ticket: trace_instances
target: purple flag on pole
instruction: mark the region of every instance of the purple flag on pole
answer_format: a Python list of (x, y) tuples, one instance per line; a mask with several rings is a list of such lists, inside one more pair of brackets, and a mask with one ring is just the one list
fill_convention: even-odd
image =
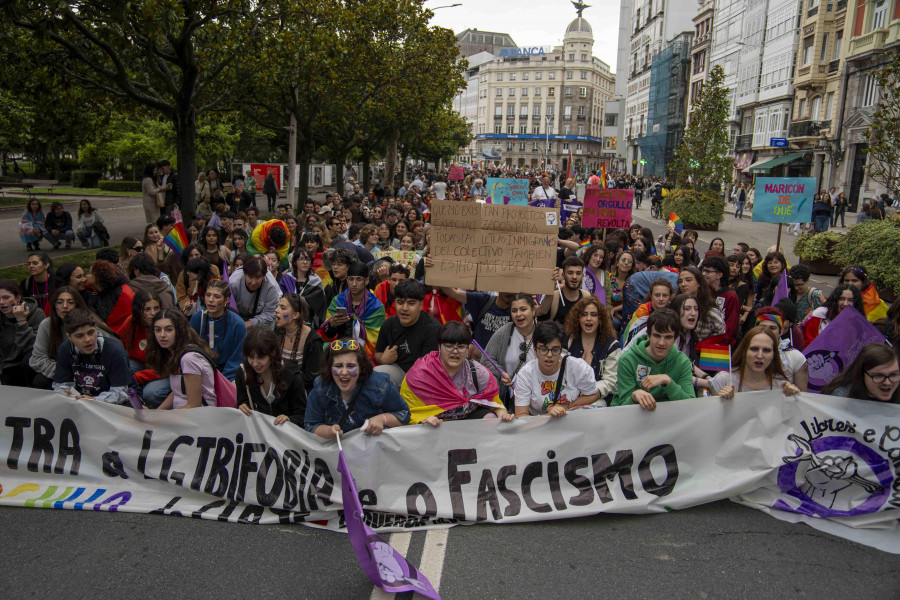
[(363, 522), (363, 511), (353, 479), (338, 439), (339, 447), (338, 469), (342, 477), (342, 502), (347, 531), (361, 568), (374, 584), (389, 593), (397, 593), (412, 591), (434, 600), (440, 600), (440, 596), (425, 576), (407, 562), (405, 558), (388, 544), (374, 531)]
[(606, 303), (606, 293), (605, 289), (591, 267), (587, 266), (584, 269), (583, 283), (582, 284), (583, 289), (596, 296), (605, 307)]
[(781, 276), (777, 287), (773, 296), (771, 306), (775, 306), (781, 299), (788, 298), (789, 296), (788, 276), (787, 271), (784, 271)]
[(809, 391), (819, 393), (832, 379), (849, 366), (858, 355), (863, 347), (871, 343), (884, 343), (884, 336), (858, 311), (852, 307), (847, 307), (807, 346), (804, 352), (809, 366)]
[[(228, 272), (228, 264), (227, 259), (223, 259), (223, 265), (222, 280), (230, 286), (230, 282)], [(229, 305), (237, 314), (239, 311), (233, 293), (229, 294)]]

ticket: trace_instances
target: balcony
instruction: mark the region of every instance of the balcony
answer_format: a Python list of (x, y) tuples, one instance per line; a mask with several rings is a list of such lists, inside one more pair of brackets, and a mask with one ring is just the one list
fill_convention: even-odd
[(807, 18), (810, 18), (818, 14), (818, 10), (819, 10), (818, 6), (811, 8), (807, 11)]
[(821, 135), (821, 132), (830, 129), (831, 124), (830, 120), (824, 121), (805, 120), (795, 122), (790, 124), (788, 137), (792, 139), (797, 138), (817, 137)]
[(823, 64), (812, 64), (800, 68), (796, 72), (794, 83), (795, 88), (803, 89), (823, 84), (827, 78), (827, 65)]
[(577, 115), (577, 120), (582, 121), (586, 120), (586, 115)]
[(888, 34), (888, 28), (880, 28), (869, 33), (854, 37), (850, 40), (850, 44), (848, 54), (848, 58), (865, 53), (883, 50), (884, 45)]
[(831, 61), (828, 65), (827, 72), (830, 74), (838, 72), (840, 63), (839, 59)]
[(532, 120), (535, 121), (540, 121), (542, 118), (540, 114), (534, 114), (536, 115), (532, 115)]
[(563, 120), (569, 121), (572, 120), (572, 115), (564, 115), (563, 118)]
[(752, 148), (752, 144), (753, 134), (749, 134), (741, 135), (735, 138), (735, 142), (734, 151), (737, 152), (749, 150)]

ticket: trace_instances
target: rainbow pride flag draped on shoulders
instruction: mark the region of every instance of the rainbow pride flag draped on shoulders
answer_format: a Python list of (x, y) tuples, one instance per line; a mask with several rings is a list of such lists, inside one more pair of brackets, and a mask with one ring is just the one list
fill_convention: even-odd
[(366, 352), (370, 357), (374, 356), (375, 346), (381, 327), (385, 320), (385, 313), (383, 305), (371, 291), (367, 290), (365, 298), (355, 310), (353, 309), (350, 290), (345, 290), (333, 299), (326, 312), (326, 320), (318, 331), (324, 342), (330, 342), (335, 340), (338, 336), (327, 336), (326, 328), (338, 307), (344, 307), (351, 318), (353, 337), (364, 344)]
[[(431, 416), (436, 416), (447, 411), (452, 410), (471, 402), (494, 409), (504, 407), (499, 398), (499, 387), (494, 377), (490, 376), (484, 390), (480, 394), (468, 397), (456, 388), (442, 364), (439, 355), (439, 351), (432, 351), (415, 362), (406, 375), (400, 389), (401, 396), (409, 405), (411, 413), (411, 424), (419, 423)], [(461, 368), (469, 368), (466, 363)]]
[(269, 234), (272, 228), (278, 226), (282, 228), (288, 233), (287, 240), (282, 246), (275, 249), (283, 267), (287, 267), (287, 254), (290, 247), (290, 233), (286, 224), (282, 221), (278, 219), (271, 219), (271, 220), (259, 222), (251, 234), (247, 244), (247, 249), (248, 255), (265, 254), (272, 246)]

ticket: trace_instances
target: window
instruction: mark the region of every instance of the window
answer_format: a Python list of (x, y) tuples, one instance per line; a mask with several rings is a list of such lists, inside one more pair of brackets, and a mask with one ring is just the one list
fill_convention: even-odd
[(519, 145), (519, 151), (524, 152), (525, 150), (525, 142), (520, 142)]
[(555, 95), (555, 88), (551, 87), (552, 88), (548, 88), (548, 96), (550, 97), (554, 97)]
[(807, 8), (811, 9), (817, 7), (819, 4), (819, 0), (809, 0), (809, 7)]
[(527, 118), (528, 114), (528, 105), (526, 104), (521, 104), (520, 107), (520, 112), (521, 118)]
[(579, 90), (579, 97), (583, 98), (587, 96), (587, 88), (585, 87), (580, 87)]
[(862, 92), (862, 99), (861, 106), (865, 107), (876, 106), (878, 99), (877, 79), (872, 75), (866, 75), (863, 83)]
[(515, 133), (515, 129), (514, 125), (508, 125), (507, 128), (507, 134), (510, 135), (514, 135)]
[(550, 72), (548, 78), (550, 80), (554, 80), (556, 79), (555, 75), (557, 74), (554, 72)]
[(880, 0), (875, 3), (872, 13), (872, 25), (871, 29), (873, 30), (884, 27), (888, 10), (888, 5), (887, 0)]
[(497, 134), (502, 134), (502, 125), (500, 124), (496, 124), (494, 128), (494, 133)]
[(574, 60), (575, 55), (574, 53), (570, 53), (568, 56), (569, 60)]
[(484, 134), (485, 132), (485, 125), (483, 124), (479, 124), (478, 129), (478, 134)]
[(523, 97), (527, 97), (529, 88), (525, 87), (523, 87), (520, 92), (520, 96)]
[(605, 118), (605, 125), (608, 126), (613, 127), (617, 125), (617, 114), (607, 114)]
[(552, 117), (554, 116), (555, 110), (555, 106), (551, 104), (552, 105), (547, 105), (546, 111), (546, 115)]
[(541, 96), (542, 92), (542, 88), (538, 87), (534, 88), (534, 96), (537, 97)]
[(502, 97), (503, 93), (503, 88), (497, 88), (496, 91), (496, 96), (498, 97)]
[(584, 135), (584, 126), (582, 125), (578, 125), (577, 130), (578, 135)]
[(576, 150), (578, 151), (582, 151), (583, 149), (583, 143), (579, 142), (576, 145)]
[(506, 146), (508, 151), (509, 151), (513, 150), (514, 146), (514, 142), (507, 142), (507, 144)]
[(586, 107), (584, 106), (580, 106), (578, 109), (578, 115), (581, 116), (585, 116), (585, 111)]
[(507, 106), (507, 114), (509, 119), (513, 119), (515, 116), (515, 105), (511, 104)]
[(510, 73), (509, 76), (509, 81), (516, 81), (516, 74), (514, 73)]
[(535, 80), (538, 81), (542, 80), (542, 72), (539, 72), (535, 73)]
[(564, 114), (566, 117), (570, 117), (572, 112), (572, 106), (570, 105), (565, 105), (564, 108)]
[(515, 95), (515, 88), (508, 88), (508, 96), (510, 97), (514, 97)]
[(540, 117), (541, 112), (541, 108), (539, 104), (535, 104), (533, 107), (533, 116), (538, 117)]
[(806, 112), (807, 102), (805, 98), (799, 100), (798, 114), (798, 118), (801, 119), (808, 116)]
[(569, 135), (571, 130), (571, 125), (569, 124), (565, 124), (563, 127), (563, 134), (565, 135)]
[(586, 52), (581, 54), (581, 59), (582, 61), (586, 61), (588, 60)]
[(528, 81), (529, 79), (529, 75), (527, 72), (523, 72), (525, 73), (522, 73), (522, 80), (524, 81)]
[(562, 142), (562, 150), (564, 151), (568, 151), (569, 149), (569, 144), (568, 142), (564, 142), (563, 144)]
[(572, 80), (573, 78), (573, 72), (571, 71), (567, 71), (566, 74), (566, 80)]
[(523, 135), (526, 135), (527, 133), (527, 125), (522, 125), (521, 124), (519, 133)]
[(832, 119), (832, 110), (834, 97), (834, 93), (829, 93), (826, 98), (824, 120), (828, 121)]
[(538, 125), (536, 125), (532, 127), (532, 135), (539, 135), (540, 133), (540, 126)]
[(497, 73), (497, 80), (498, 82), (502, 82), (503, 80), (503, 73)]
[(810, 65), (812, 61), (814, 40), (814, 36), (810, 36), (804, 39), (803, 44), (802, 62), (801, 66), (805, 66)]
[(497, 104), (495, 107), (495, 118), (502, 118), (502, 104)]
[(823, 36), (822, 41), (820, 57), (820, 62), (825, 62), (827, 55), (827, 48), (829, 37), (827, 31)]
[(581, 80), (586, 80), (587, 78), (587, 73), (586, 71), (582, 71), (581, 70), (580, 75)]
[(810, 104), (810, 120), (819, 120), (822, 102), (822, 96), (817, 96), (813, 98)]
[(534, 151), (535, 152), (539, 150), (539, 145), (536, 141), (532, 143), (532, 151)]
[(837, 32), (833, 57), (833, 60), (838, 60), (841, 56), (841, 50), (843, 34), (843, 30)]

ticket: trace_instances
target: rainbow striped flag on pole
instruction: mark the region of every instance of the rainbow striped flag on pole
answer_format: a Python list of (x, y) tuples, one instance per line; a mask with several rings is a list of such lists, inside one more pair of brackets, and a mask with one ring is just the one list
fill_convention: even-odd
[(697, 345), (700, 353), (700, 357), (698, 365), (700, 369), (707, 372), (718, 371), (731, 371), (731, 362), (730, 347), (726, 345), (712, 344), (701, 344)]
[(175, 252), (177, 256), (181, 256), (186, 246), (189, 245), (189, 239), (182, 222), (177, 222), (173, 228), (164, 239), (164, 243), (168, 246)]

